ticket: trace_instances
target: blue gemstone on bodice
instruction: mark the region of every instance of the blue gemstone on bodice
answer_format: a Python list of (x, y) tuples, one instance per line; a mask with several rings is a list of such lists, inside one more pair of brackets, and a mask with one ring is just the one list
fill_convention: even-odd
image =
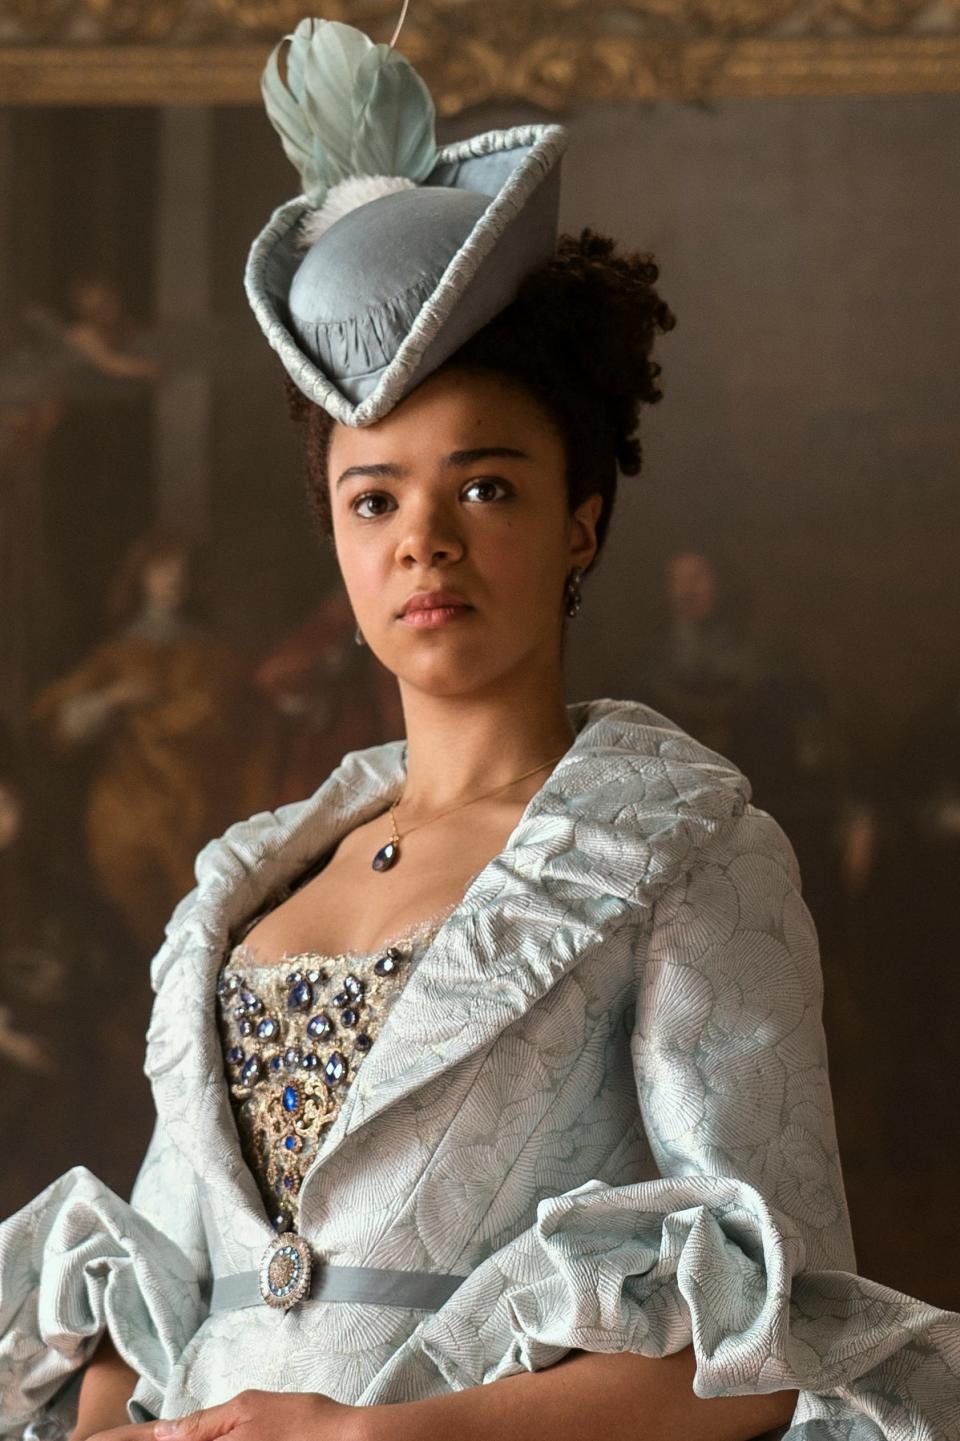
[(242, 1069), (240, 1077), (242, 1083), (246, 1085), (250, 1085), (256, 1082), (260, 1076), (260, 1059), (256, 1056), (252, 1056), (247, 1060)]
[(258, 1025), (256, 1029), (257, 1036), (262, 1039), (270, 1039), (277, 1033), (277, 1023), (271, 1018), (266, 1016)]
[(344, 979), (344, 990), (356, 1001), (361, 1001), (364, 996), (364, 985), (355, 975), (351, 974)]
[(359, 1017), (359, 1013), (354, 1007), (346, 1007), (341, 1014), (341, 1019), (342, 1025), (348, 1028), (352, 1028), (358, 1023)]
[(372, 862), (372, 868), (376, 871), (381, 872), (390, 869), (399, 857), (399, 846), (392, 842), (388, 842), (375, 855)]
[(298, 1109), (300, 1102), (300, 1096), (298, 1088), (293, 1085), (289, 1085), (284, 1088), (282, 1099), (283, 1108), (288, 1112), (294, 1112)]
[(343, 1055), (338, 1051), (333, 1051), (327, 1061), (324, 1068), (324, 1076), (328, 1085), (332, 1087), (340, 1084), (345, 1078), (347, 1070), (347, 1064)]
[(292, 1010), (306, 1010), (310, 1008), (313, 1002), (313, 990), (309, 981), (301, 979), (292, 986), (287, 999), (288, 1008)]
[(320, 1039), (331, 1033), (334, 1028), (333, 1023), (327, 1014), (321, 1012), (310, 1020), (306, 1027), (307, 1034), (314, 1039)]
[(378, 976), (388, 976), (393, 974), (397, 971), (400, 957), (400, 953), (396, 949), (391, 948), (375, 962), (373, 969)]

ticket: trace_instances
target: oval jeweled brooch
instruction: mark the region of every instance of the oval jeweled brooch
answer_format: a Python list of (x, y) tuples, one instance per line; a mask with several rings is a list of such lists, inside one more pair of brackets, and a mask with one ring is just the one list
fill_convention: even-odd
[(259, 1289), (263, 1301), (272, 1308), (286, 1310), (309, 1296), (311, 1282), (312, 1258), (309, 1245), (302, 1237), (288, 1230), (274, 1237), (266, 1249), (259, 1267)]

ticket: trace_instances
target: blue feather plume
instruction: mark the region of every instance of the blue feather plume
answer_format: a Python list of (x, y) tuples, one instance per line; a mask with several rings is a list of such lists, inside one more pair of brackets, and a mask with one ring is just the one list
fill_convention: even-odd
[[(362, 31), (340, 22), (307, 17), (274, 49), (263, 72), (261, 88), (268, 116), (280, 136), (287, 157), (300, 173), (303, 191), (312, 206), (319, 207), (331, 187), (348, 177), (378, 175), (401, 176), (421, 183), (437, 164), (434, 103), (424, 83), (411, 64), (388, 45), (371, 41)], [(286, 78), (280, 74), (280, 57), (287, 43)]]

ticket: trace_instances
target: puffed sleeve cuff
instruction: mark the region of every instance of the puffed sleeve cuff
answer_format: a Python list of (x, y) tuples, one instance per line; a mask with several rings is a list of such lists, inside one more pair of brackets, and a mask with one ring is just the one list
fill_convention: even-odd
[[(596, 1181), (540, 1203), (536, 1225), (480, 1265), (448, 1303), (418, 1326), (402, 1363), (404, 1391), (419, 1365), (423, 1390), (460, 1389), (521, 1372), (545, 1369), (573, 1350), (665, 1356), (693, 1344), (697, 1365), (694, 1391), (702, 1397), (796, 1389), (801, 1393), (786, 1441), (903, 1441), (948, 1436), (960, 1402), (960, 1318), (844, 1271), (803, 1271), (804, 1245), (795, 1227), (750, 1185), (735, 1179), (690, 1175), (617, 1187)], [(377, 1399), (399, 1399), (387, 1375), (379, 1376)], [(916, 1417), (923, 1417), (928, 1430), (916, 1431)]]
[(119, 1355), (141, 1379), (136, 1393), (147, 1409), (162, 1396), (172, 1368), (207, 1311), (196, 1269), (178, 1246), (83, 1167), (74, 1168), (0, 1226), (0, 1436), (37, 1423), (43, 1411), (88, 1360), (107, 1330)]

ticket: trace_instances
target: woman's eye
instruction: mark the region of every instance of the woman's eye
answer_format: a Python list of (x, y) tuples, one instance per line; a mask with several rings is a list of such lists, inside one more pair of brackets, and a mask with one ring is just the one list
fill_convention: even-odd
[(356, 497), (352, 504), (353, 511), (362, 518), (374, 518), (387, 512), (393, 505), (391, 497), (381, 492), (368, 492)]
[(470, 498), (484, 502), (504, 498), (509, 494), (509, 488), (504, 481), (494, 478), (480, 478), (469, 483), (465, 488), (463, 493), (466, 498)]

